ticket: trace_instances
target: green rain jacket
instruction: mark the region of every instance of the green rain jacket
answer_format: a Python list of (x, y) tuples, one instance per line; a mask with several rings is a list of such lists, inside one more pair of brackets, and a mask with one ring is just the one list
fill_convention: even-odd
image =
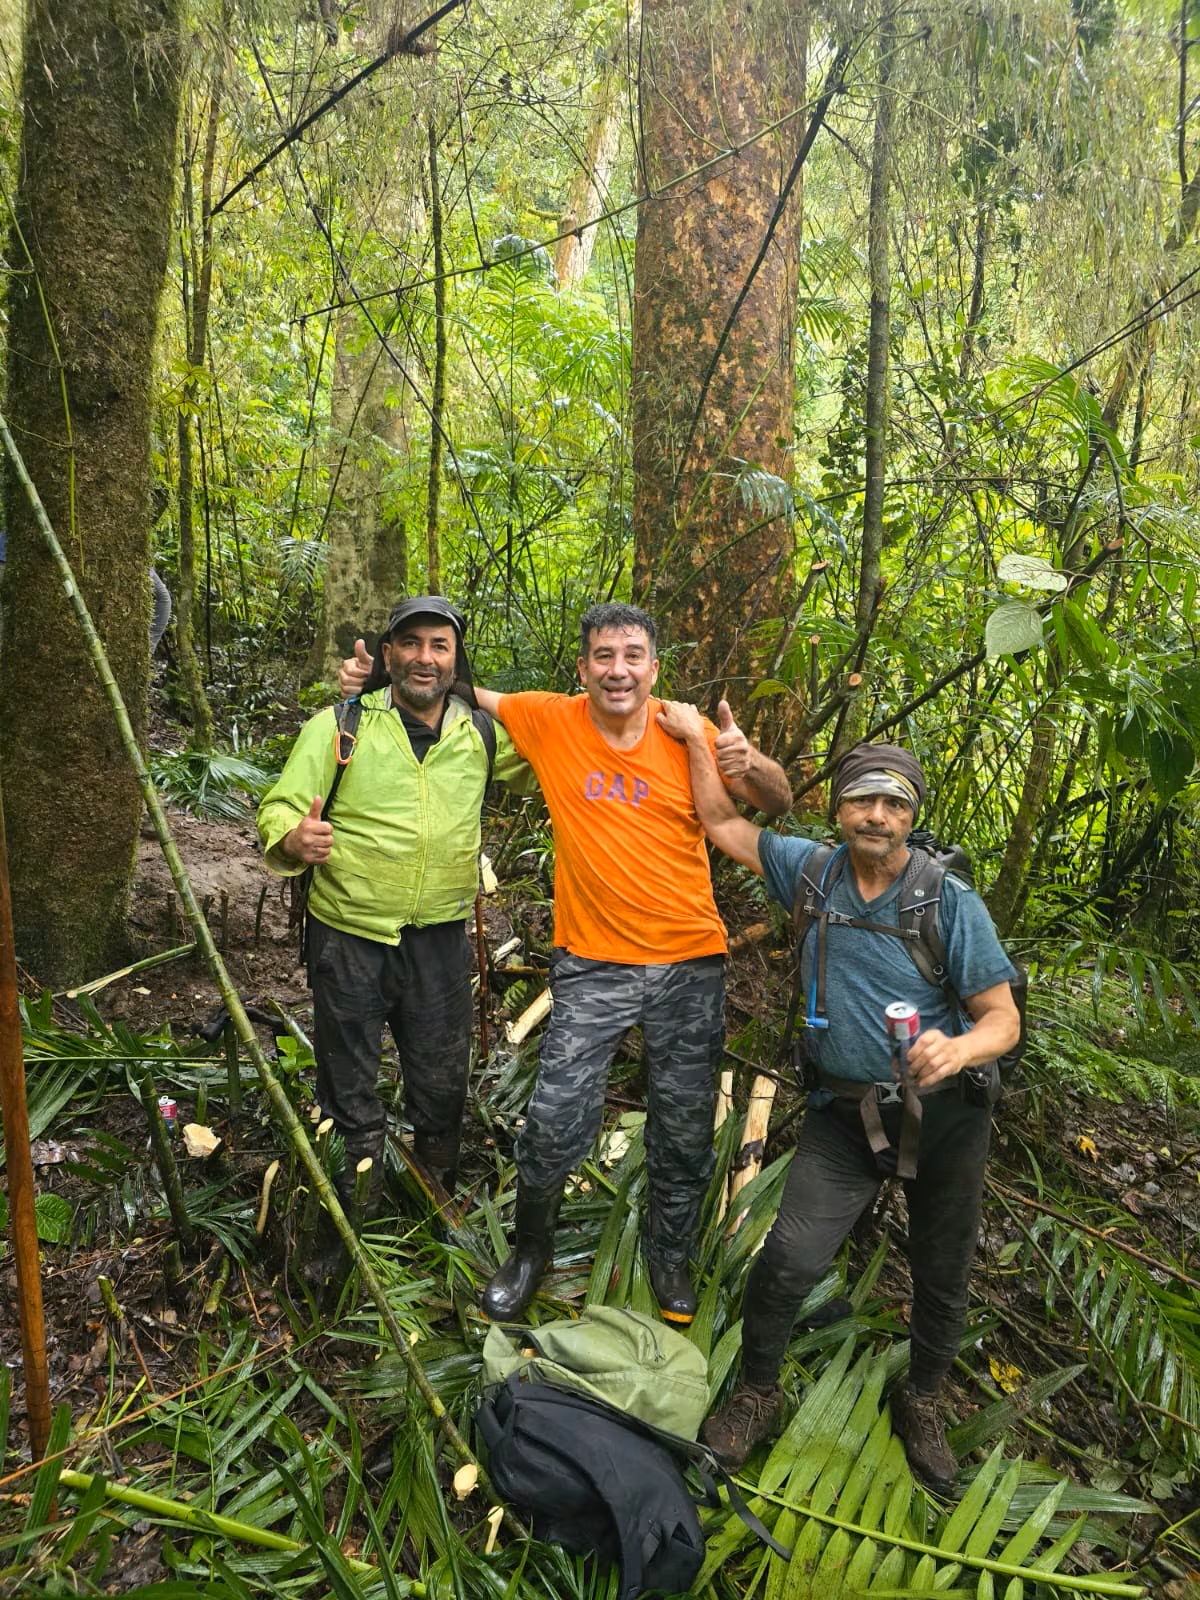
[[(420, 927), (468, 917), (477, 891), (481, 808), (487, 777), (487, 751), (465, 703), (452, 696), (438, 740), (418, 763), (399, 715), (389, 709), (388, 689), (364, 694), (356, 748), (339, 786), (330, 818), (334, 831), (330, 861), (314, 869), (307, 905), (319, 920), (341, 931), (393, 945), (408, 926)], [(302, 727), (282, 774), (260, 805), (257, 821), (268, 867), (282, 876), (299, 876), (306, 867), (284, 855), (279, 844), (308, 811), (314, 796), (327, 796), (334, 772), (335, 712), (329, 707)], [(526, 787), (529, 771), (498, 723), (494, 777)]]

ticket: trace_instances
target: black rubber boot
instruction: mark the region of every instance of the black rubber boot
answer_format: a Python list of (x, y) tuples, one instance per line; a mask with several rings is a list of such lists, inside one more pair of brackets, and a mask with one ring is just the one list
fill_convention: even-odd
[(453, 1195), (457, 1185), (460, 1145), (460, 1132), (456, 1129), (447, 1134), (434, 1135), (414, 1131), (413, 1155), (430, 1176), (437, 1180), (448, 1195)]
[(694, 1319), (697, 1306), (697, 1298), (686, 1264), (666, 1267), (647, 1260), (647, 1266), (650, 1283), (664, 1320), (677, 1326), (688, 1326)]
[(554, 1233), (564, 1188), (561, 1184), (549, 1191), (532, 1190), (519, 1180), (516, 1197), (514, 1246), (511, 1253), (487, 1285), (481, 1300), (482, 1311), (490, 1321), (514, 1322), (523, 1315), (553, 1258)]

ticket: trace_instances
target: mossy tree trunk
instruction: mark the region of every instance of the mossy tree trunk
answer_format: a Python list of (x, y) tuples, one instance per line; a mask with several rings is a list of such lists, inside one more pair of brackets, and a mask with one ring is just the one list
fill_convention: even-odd
[[(144, 722), (149, 665), (150, 468), (149, 441), (151, 361), (170, 236), (179, 81), (178, 0), (29, 0), (24, 45), (23, 134), (9, 294), (8, 411), (12, 428), (84, 592), (139, 733)], [(41, 977), (58, 983), (114, 966), (126, 948), (125, 922), (142, 802), (109, 709), (80, 646), (78, 628), (19, 486), (11, 478), (5, 491), (10, 563), (3, 590), (3, 655), (0, 661), (0, 746), (18, 952)]]
[[(793, 433), (793, 330), (797, 291), (799, 184), (781, 209), (780, 198), (807, 128), (803, 114), (762, 138), (763, 126), (805, 103), (806, 9), (774, 0), (743, 9), (671, 0), (646, 0), (642, 10), (640, 186), (644, 195), (637, 233), (632, 361), (633, 509), (636, 597), (657, 613), (671, 643), (691, 646), (677, 660), (674, 687), (713, 702), (752, 667), (745, 630), (784, 613), (793, 578), (792, 532), (788, 503)], [(756, 261), (773, 226), (771, 241), (761, 262)], [(738, 153), (713, 161), (730, 146)]]

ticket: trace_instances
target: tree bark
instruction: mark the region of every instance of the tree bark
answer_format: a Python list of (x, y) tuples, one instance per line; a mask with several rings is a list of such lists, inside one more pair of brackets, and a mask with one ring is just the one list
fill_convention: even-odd
[(599, 228), (583, 226), (606, 210), (608, 203), (608, 185), (617, 157), (625, 105), (621, 90), (621, 53), (627, 25), (622, 17), (620, 29), (610, 45), (589, 98), (587, 140), (581, 164), (574, 175), (561, 226), (565, 234), (556, 249), (555, 268), (559, 290), (577, 291), (585, 281)]
[(395, 456), (408, 456), (411, 450), (404, 407), (389, 403), (394, 364), (354, 306), (338, 312), (331, 398), (331, 499), (327, 530), (328, 554), (314, 668), (318, 676), (332, 679), (342, 658), (352, 653), (355, 639), (366, 629), (379, 626), (394, 602), (407, 588), (409, 559), (404, 519), (387, 514), (383, 476)]
[[(789, 494), (793, 432), (793, 327), (796, 303), (800, 185), (781, 207), (781, 195), (806, 131), (803, 115), (751, 143), (763, 126), (805, 103), (806, 9), (770, 0), (738, 13), (676, 0), (645, 0), (642, 25), (640, 190), (633, 324), (632, 425), (635, 597), (659, 613), (666, 641), (678, 647), (675, 687), (714, 703), (730, 675), (746, 675), (754, 664), (745, 637), (748, 627), (786, 614), (794, 577)], [(738, 152), (697, 171), (730, 146)]]
[[(150, 614), (150, 384), (154, 339), (170, 238), (179, 82), (178, 0), (29, 0), (25, 29), (21, 167), (10, 256), (8, 396), (14, 435), (73, 563), (139, 734), (144, 731)], [(10, 562), (3, 589), (0, 734), (17, 946), (23, 960), (49, 982), (71, 981), (117, 965), (127, 951), (125, 922), (142, 802), (105, 699), (80, 651), (75, 619), (20, 488), (10, 480), (5, 492)]]

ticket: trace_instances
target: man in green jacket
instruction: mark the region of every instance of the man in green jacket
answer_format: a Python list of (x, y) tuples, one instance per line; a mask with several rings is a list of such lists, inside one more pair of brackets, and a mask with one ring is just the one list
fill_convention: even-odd
[[(348, 1200), (359, 1161), (372, 1158), (374, 1199), (381, 1181), (386, 1114), (376, 1089), (385, 1021), (396, 1039), (416, 1156), (449, 1191), (455, 1186), (468, 1073), (472, 1012), (466, 923), (477, 893), (481, 806), (489, 772), (489, 751), (479, 725), (463, 641), (467, 619), (437, 595), (399, 602), (391, 615), (363, 701), (356, 743), (327, 818), (321, 812), (335, 772), (336, 717), (333, 707), (316, 714), (301, 731), (282, 775), (259, 807), (258, 826), (269, 868), (288, 877), (314, 869), (308, 897), (308, 976), (314, 1002), (317, 1099), (344, 1141), (346, 1161), (336, 1186)], [(527, 771), (502, 728), (495, 728), (495, 776), (509, 782)]]

